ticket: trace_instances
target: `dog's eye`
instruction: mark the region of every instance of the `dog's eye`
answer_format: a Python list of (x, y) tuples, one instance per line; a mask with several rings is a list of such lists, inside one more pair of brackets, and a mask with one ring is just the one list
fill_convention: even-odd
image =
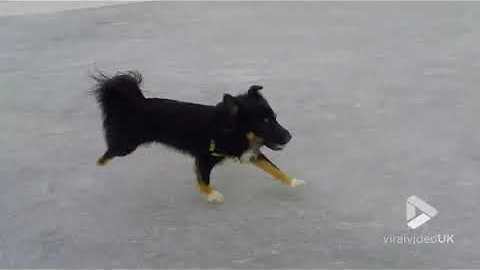
[(269, 123), (270, 121), (270, 119), (269, 118), (264, 118), (263, 120), (265, 123)]

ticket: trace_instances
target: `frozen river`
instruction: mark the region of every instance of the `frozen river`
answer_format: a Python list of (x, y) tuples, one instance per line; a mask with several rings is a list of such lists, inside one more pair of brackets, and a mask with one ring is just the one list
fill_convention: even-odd
[[(480, 3), (421, 3), (138, 3), (49, 13), (0, 17), (0, 261), (0, 268), (24, 267), (61, 268), (97, 267), (194, 268), (480, 268), (480, 126), (478, 122), (480, 111)], [(214, 183), (226, 198), (223, 205), (208, 205), (197, 193), (190, 159), (158, 145), (139, 149), (127, 158), (115, 159), (108, 167), (95, 167), (95, 160), (106, 150), (101, 131), (99, 110), (88, 92), (92, 85), (88, 75), (96, 69), (110, 73), (120, 70), (137, 69), (144, 74), (146, 95), (213, 104), (219, 101), (224, 92), (239, 93), (252, 84), (261, 84), (281, 123), (290, 129), (294, 138), (283, 152), (266, 152), (277, 164), (296, 177), (308, 181), (304, 188), (290, 189), (275, 182), (252, 166), (231, 163), (217, 168), (213, 174)], [(414, 231), (406, 225), (406, 199), (413, 194), (434, 207), (439, 213)], [(405, 243), (384, 241), (390, 237), (428, 237), (439, 234), (453, 236), (454, 243)]]

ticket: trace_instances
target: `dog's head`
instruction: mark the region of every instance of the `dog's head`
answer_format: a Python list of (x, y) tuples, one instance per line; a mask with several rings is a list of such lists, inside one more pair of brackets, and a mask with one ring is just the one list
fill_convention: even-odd
[(267, 101), (259, 91), (264, 87), (257, 85), (252, 85), (246, 93), (236, 96), (232, 96), (228, 94), (224, 95), (223, 100), (219, 105), (222, 109), (227, 129), (228, 130), (244, 132), (249, 140), (262, 144), (273, 150), (281, 150), (292, 138), (289, 131), (278, 123), (276, 117), (277, 116)]

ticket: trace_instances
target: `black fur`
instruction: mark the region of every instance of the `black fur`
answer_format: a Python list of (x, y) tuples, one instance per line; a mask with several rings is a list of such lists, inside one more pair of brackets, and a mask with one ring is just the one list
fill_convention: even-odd
[[(253, 85), (246, 93), (236, 96), (224, 94), (222, 101), (215, 106), (197, 104), (167, 99), (155, 98), (146, 98), (143, 94), (141, 88), (142, 76), (139, 72), (130, 71), (125, 73), (117, 73), (113, 78), (100, 73), (91, 77), (97, 82), (94, 93), (103, 113), (103, 124), (107, 146), (107, 150), (100, 160), (106, 161), (117, 156), (124, 156), (129, 154), (142, 144), (157, 142), (171, 147), (194, 157), (198, 179), (208, 186), (211, 169), (219, 162), (228, 157), (240, 158), (242, 154), (254, 147), (260, 148), (263, 144), (274, 150), (278, 150), (291, 139), (291, 134), (276, 121), (276, 115), (260, 92), (261, 86)], [(250, 132), (256, 135), (258, 144), (254, 146), (246, 136)], [(214, 151), (210, 148), (213, 141), (215, 147)]]

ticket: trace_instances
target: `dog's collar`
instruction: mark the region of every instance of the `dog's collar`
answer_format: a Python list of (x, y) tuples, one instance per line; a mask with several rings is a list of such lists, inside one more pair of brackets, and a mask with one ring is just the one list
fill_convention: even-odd
[(215, 140), (211, 139), (210, 141), (209, 150), (210, 155), (216, 157), (224, 157), (227, 155), (217, 152), (219, 151), (215, 151), (216, 149), (216, 147)]

